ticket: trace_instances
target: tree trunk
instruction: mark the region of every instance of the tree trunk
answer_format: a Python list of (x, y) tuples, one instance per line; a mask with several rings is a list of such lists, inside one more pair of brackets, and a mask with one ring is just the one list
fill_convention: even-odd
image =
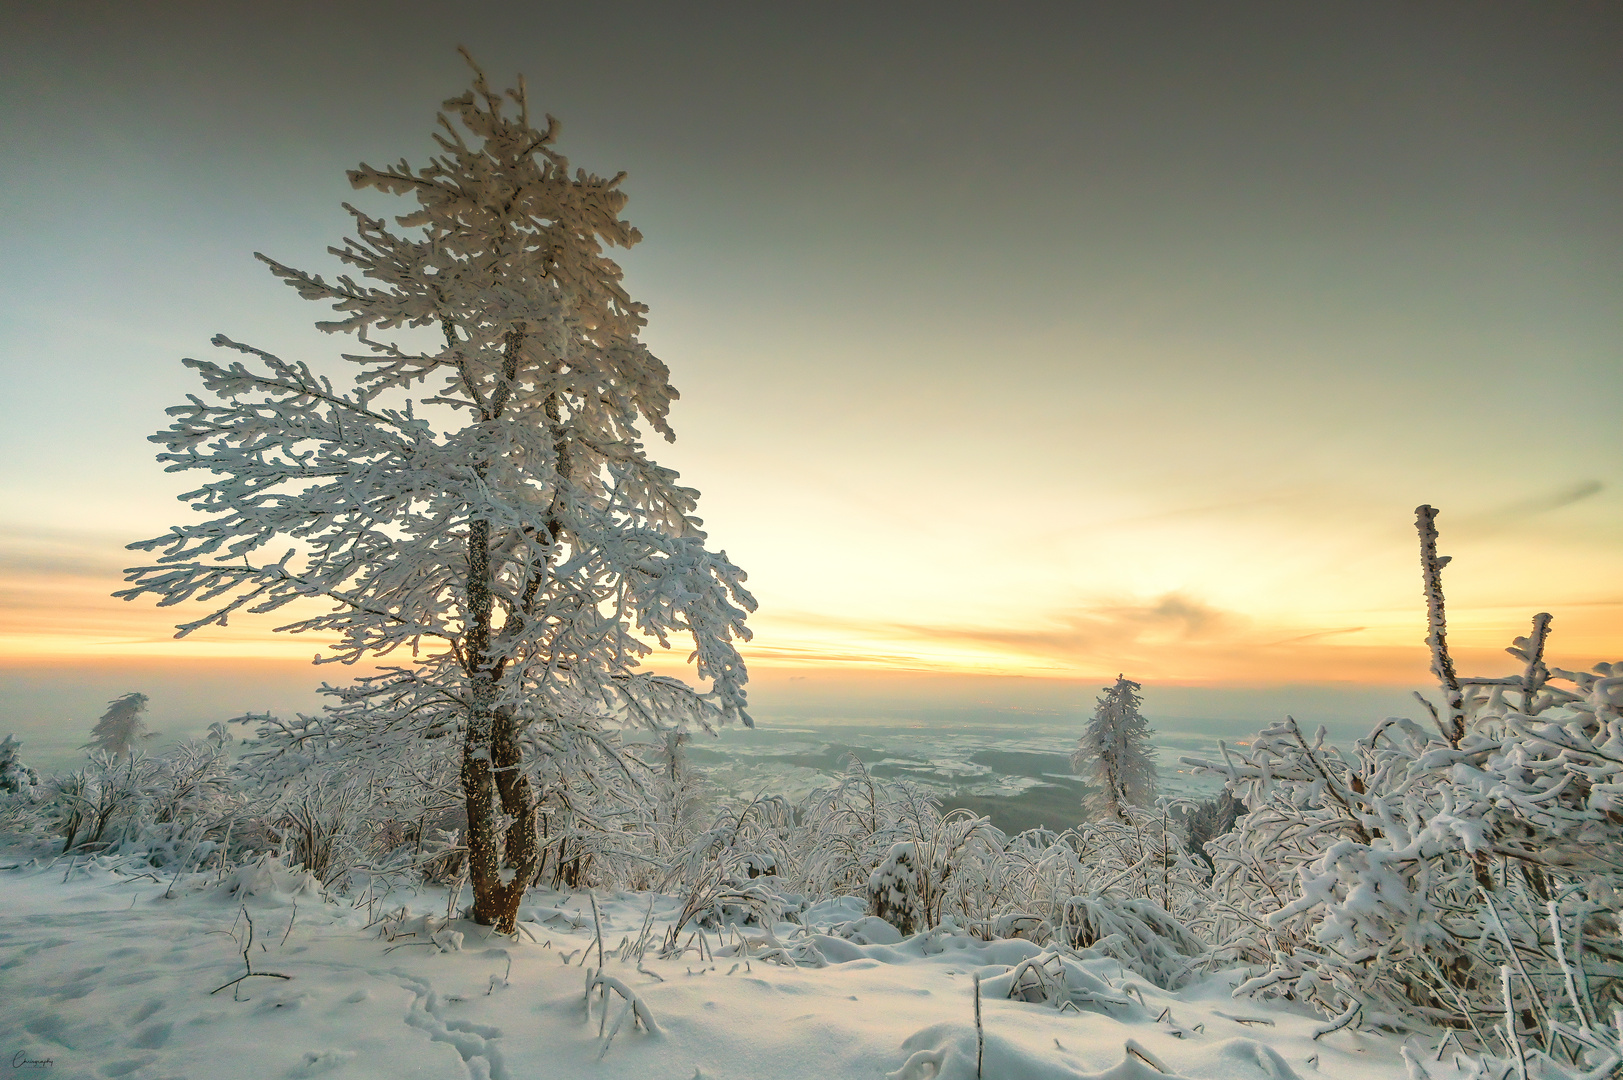
[[(470, 877), (474, 892), (473, 920), (483, 925), (494, 925), (499, 933), (515, 934), (519, 902), (538, 871), (540, 852), (536, 823), (536, 806), (530, 782), (522, 770), (522, 753), (510, 719), (497, 715), (492, 717), (489, 739), (476, 742), (471, 737), (465, 745), (461, 777), (468, 808), (468, 846)], [(499, 818), (509, 818), (503, 831)]]
[[(460, 775), (466, 804), (467, 824), (466, 842), (468, 855), (469, 876), (474, 896), (473, 919), (487, 926), (497, 921), (501, 905), (494, 902), (500, 887), (500, 864), (498, 849), (500, 828), (497, 816), (498, 798), (492, 761), (493, 712), (481, 702), (476, 703), (464, 744)], [(481, 688), (476, 684), (476, 700)]]

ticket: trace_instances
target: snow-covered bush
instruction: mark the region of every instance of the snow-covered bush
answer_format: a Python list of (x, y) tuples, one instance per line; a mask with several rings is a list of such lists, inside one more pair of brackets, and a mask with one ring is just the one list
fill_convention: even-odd
[(42, 809), (63, 837), (62, 853), (74, 850), (99, 850), (112, 846), (115, 838), (138, 818), (145, 786), (151, 774), (150, 762), (139, 749), (119, 758), (104, 749), (91, 753), (89, 764), (64, 775), (55, 776), (48, 783)]
[(939, 802), (918, 787), (905, 781), (884, 781), (874, 777), (860, 760), (851, 756), (839, 784), (810, 794), (801, 813), (796, 859), (798, 876), (806, 891), (818, 896), (865, 895), (872, 872), (884, 861), (895, 845), (933, 834), (940, 819)]
[(42, 784), (35, 814), (62, 839), (61, 852), (94, 852), (144, 856), (152, 866), (167, 866), (184, 859), (200, 860), (213, 853), (229, 819), (239, 816), (247, 800), (235, 791), (222, 743), (212, 739), (179, 744), (161, 756), (151, 757), (139, 749), (120, 757), (103, 750), (93, 752), (86, 766), (52, 777)]
[(419, 729), (398, 730), (386, 717), (362, 712), (358, 720), (339, 693), (340, 704), (315, 715), (299, 714), (289, 720), (266, 714), (246, 714), (233, 722), (255, 725), (234, 772), (241, 786), (253, 799), (244, 830), (254, 835), (249, 848), (275, 851), (317, 877), (325, 887), (342, 893), (357, 878), (412, 871), (428, 880), (454, 879), (460, 866), (459, 846), (442, 842), (445, 832), (460, 832), (453, 740), (413, 738)]
[(1539, 1053), (1572, 1063), (1588, 1052), (1571, 1032), (1600, 1025), (1623, 1001), (1623, 945), (1619, 945), (1619, 890), (1623, 878), (1623, 664), (1598, 664), (1589, 672), (1552, 671), (1543, 661), (1550, 616), (1535, 617), (1532, 633), (1508, 649), (1525, 667), (1521, 676), (1460, 680), (1448, 655), (1432, 510), (1422, 507), (1420, 523), (1434, 665), (1443, 689), (1442, 708), (1427, 705), (1434, 732), (1406, 719), (1388, 719), (1347, 752), (1325, 747), (1323, 730), (1310, 741), (1291, 719), (1262, 732), (1243, 756), (1224, 748), (1224, 761), (1184, 760), (1225, 777), (1251, 810), (1233, 831), (1209, 845), (1217, 864), (1216, 907), (1226, 916), (1225, 956), (1263, 963), (1266, 970), (1240, 988), (1247, 993), (1290, 993), (1345, 1021), (1399, 1027), (1450, 1026), (1470, 1031), (1485, 1049), (1507, 1014), (1515, 1031), (1500, 1031), (1513, 1045), (1529, 1039)]
[(914, 841), (895, 843), (882, 862), (870, 874), (867, 890), (869, 914), (889, 923), (905, 937), (929, 926), (929, 908), (927, 895), (932, 884), (939, 886), (949, 869), (941, 862), (923, 855)]
[(1204, 869), (1187, 855), (1165, 815), (1128, 808), (1129, 823), (1103, 822), (1060, 833), (1035, 828), (1006, 839), (984, 858), (969, 863), (959, 874), (958, 894), (966, 924), (981, 938), (1018, 936), (1041, 942), (1055, 940), (1068, 947), (1111, 957), (1159, 985), (1171, 987), (1182, 983), (1208, 955)]

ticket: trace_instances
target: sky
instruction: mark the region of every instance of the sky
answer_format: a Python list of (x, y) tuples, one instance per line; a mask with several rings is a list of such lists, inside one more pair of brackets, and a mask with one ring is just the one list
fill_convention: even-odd
[(156, 711), (194, 723), (247, 709), (304, 707), (315, 681), (349, 674), (307, 667), (315, 644), (251, 622), (174, 642), (175, 612), (112, 600), (131, 543), (189, 518), (145, 439), (194, 386), (180, 363), (219, 333), (332, 369), (343, 343), (310, 328), (325, 313), (274, 282), (252, 252), (321, 272), (346, 228), (347, 167), (426, 158), (435, 110), (469, 82), (459, 42), (504, 86), (523, 72), (533, 106), (563, 121), (559, 150), (593, 173), (627, 172), (628, 216), (646, 240), (620, 257), (630, 294), (652, 308), (644, 339), (673, 371), (677, 441), (656, 454), (698, 488), (710, 538), (751, 574), (755, 711), (763, 717), (985, 701), (989, 708), (1087, 708), (1100, 682), (1122, 671), (1144, 682), (1149, 705), (1190, 715), (1375, 709), (1428, 682), (1413, 509), (1439, 506), (1452, 636), (1462, 669), (1489, 675), (1512, 669), (1500, 650), (1541, 610), (1555, 615), (1552, 660), (1578, 668), (1623, 654), (1623, 9), (1607, 3), (562, 5), (58, 3), (12, 5), (0, 49), (0, 507), (0, 724), (91, 719), (111, 694), (147, 687)]

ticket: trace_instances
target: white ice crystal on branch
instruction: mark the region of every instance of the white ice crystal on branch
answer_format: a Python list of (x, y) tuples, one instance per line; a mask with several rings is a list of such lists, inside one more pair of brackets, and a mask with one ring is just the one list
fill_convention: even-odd
[[(476, 918), (511, 931), (519, 895), (537, 871), (536, 796), (523, 760), (523, 739), (536, 730), (573, 740), (610, 717), (660, 726), (744, 718), (746, 671), (733, 643), (749, 636), (743, 620), (755, 606), (738, 567), (706, 546), (693, 491), (649, 458), (638, 432), (643, 423), (672, 439), (666, 413), (676, 394), (665, 367), (638, 339), (646, 309), (629, 298), (605, 245), (630, 246), (641, 237), (621, 216), (620, 181), (574, 172), (555, 148), (557, 121), (533, 128), (523, 87), (497, 95), (477, 70), (472, 91), (447, 102), (428, 165), (362, 166), (348, 174), (353, 186), (411, 198), (416, 207), (390, 223), (350, 207), (356, 235), (331, 251), (355, 271), (331, 282), (260, 256), (302, 298), (330, 303), (342, 316), (319, 327), (354, 334), (367, 350), (353, 355), (347, 381), (220, 336), (214, 344), (252, 358), (223, 364), (189, 359), (215, 404), (193, 395), (158, 436), (167, 470), (214, 476), (182, 497), (206, 518), (132, 547), (161, 553), (155, 565), (132, 568), (124, 598), (155, 594), (163, 607), (193, 600), (211, 607), (179, 632), (225, 623), (233, 612), (271, 613), (301, 600), (326, 601), (327, 611), (298, 615), (278, 629), (336, 636), (324, 659), (353, 662), (410, 648), (411, 660), (339, 692), (335, 714), (320, 724), (324, 751), (378, 752), (392, 742), (454, 732), (460, 741)], [(685, 636), (707, 693), (638, 670), (642, 657)]]

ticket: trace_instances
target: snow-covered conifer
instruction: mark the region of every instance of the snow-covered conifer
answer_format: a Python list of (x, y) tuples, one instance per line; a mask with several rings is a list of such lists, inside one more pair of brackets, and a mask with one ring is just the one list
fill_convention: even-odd
[(149, 700), (146, 694), (131, 692), (113, 700), (92, 731), (91, 741), (81, 745), (80, 749), (102, 750), (115, 757), (128, 757), (134, 752), (139, 741), (151, 738), (155, 734), (147, 731), (141, 715), (146, 709)]
[(1084, 807), (1093, 817), (1126, 822), (1128, 807), (1149, 807), (1155, 801), (1157, 782), (1155, 752), (1149, 741), (1152, 733), (1139, 710), (1141, 685), (1120, 675), (1114, 685), (1105, 690), (1071, 758), (1072, 768), (1093, 786)]
[(1240, 817), (1246, 812), (1244, 804), (1225, 790), (1215, 798), (1196, 805), (1184, 819), (1184, 831), (1187, 850), (1207, 865), (1208, 869), (1215, 870), (1215, 865), (1205, 845), (1232, 830)]
[(21, 743), (14, 735), (8, 735), (4, 740), (0, 740), (0, 796), (17, 796), (27, 799), (32, 799), (40, 783), (40, 778), (35, 770), (20, 760), (19, 754)]
[(645, 764), (656, 777), (656, 802), (654, 818), (657, 832), (664, 833), (664, 841), (673, 849), (681, 845), (697, 828), (703, 809), (704, 773), (692, 765), (686, 749), (692, 734), (672, 727), (658, 734), (658, 740), (644, 758)]
[[(328, 688), (336, 702), (314, 726), (281, 745), (296, 757), (398, 753), (425, 740), (454, 741), (467, 813), (466, 841), (476, 920), (512, 933), (520, 896), (539, 870), (542, 852), (533, 754), (619, 755), (600, 724), (612, 718), (660, 725), (744, 718), (746, 672), (735, 647), (753, 603), (739, 568), (706, 546), (693, 491), (648, 456), (638, 431), (645, 424), (670, 439), (668, 370), (638, 338), (646, 308), (630, 299), (604, 245), (632, 246), (641, 235), (622, 218), (621, 180), (574, 171), (555, 148), (557, 121), (534, 127), (522, 82), (503, 97), (476, 71), (472, 91), (446, 102), (428, 165), (361, 166), (348, 174), (353, 187), (410, 198), (415, 205), (392, 223), (350, 206), (356, 234), (332, 252), (357, 272), (329, 280), (260, 256), (302, 298), (330, 304), (341, 314), (319, 328), (352, 333), (361, 345), (346, 380), (218, 336), (214, 344), (245, 356), (225, 364), (187, 359), (217, 404), (196, 397), (170, 410), (174, 424), (154, 437), (171, 472), (198, 470), (214, 476), (184, 497), (208, 518), (132, 546), (162, 553), (156, 564), (131, 569), (123, 596), (213, 602), (208, 614), (180, 626), (181, 633), (225, 622), (234, 611), (272, 612), (299, 601), (325, 601), (325, 612), (304, 606), (280, 629), (336, 635), (324, 659), (350, 662), (409, 649), (410, 660), (349, 686)], [(678, 634), (690, 637), (704, 693), (639, 669), (640, 659)]]
[(894, 844), (883, 862), (873, 870), (868, 883), (869, 913), (890, 923), (904, 936), (913, 934), (927, 924), (920, 884), (933, 868), (921, 868), (918, 845), (910, 841)]

